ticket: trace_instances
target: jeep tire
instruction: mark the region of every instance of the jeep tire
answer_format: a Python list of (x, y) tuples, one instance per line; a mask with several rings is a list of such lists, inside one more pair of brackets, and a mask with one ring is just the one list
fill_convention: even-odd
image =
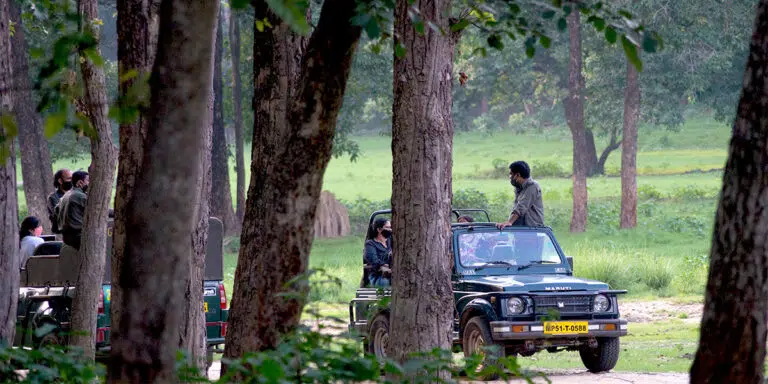
[(608, 371), (614, 368), (618, 361), (620, 349), (620, 341), (618, 337), (611, 338), (597, 338), (598, 346), (595, 348), (590, 348), (586, 346), (581, 347), (579, 351), (584, 366), (592, 373), (596, 373)]
[[(470, 357), (475, 353), (479, 353), (484, 355), (482, 364), (478, 367), (479, 378), (483, 380), (494, 380), (498, 378), (498, 373), (492, 373), (484, 375), (481, 372), (486, 364), (497, 364), (498, 369), (503, 369), (503, 365), (498, 364), (497, 359), (505, 357), (505, 346), (494, 343), (491, 334), (488, 322), (484, 316), (477, 316), (472, 318), (464, 325), (462, 341), (463, 350), (465, 357)], [(496, 345), (497, 347), (495, 352), (485, 351), (481, 350), (482, 347)]]
[(381, 361), (388, 357), (387, 354), (388, 344), (390, 335), (389, 334), (390, 325), (388, 316), (385, 314), (378, 314), (371, 323), (368, 335), (369, 336), (368, 345), (368, 352), (376, 356), (379, 361)]

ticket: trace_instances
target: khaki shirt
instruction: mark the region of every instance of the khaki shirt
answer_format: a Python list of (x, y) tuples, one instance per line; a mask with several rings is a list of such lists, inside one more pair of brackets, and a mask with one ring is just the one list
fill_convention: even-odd
[(85, 212), (85, 208), (87, 200), (87, 195), (79, 188), (73, 188), (61, 198), (57, 207), (57, 218), (59, 230), (63, 231), (68, 229), (71, 230), (82, 230), (83, 221)]
[(516, 213), (519, 217), (513, 225), (520, 226), (544, 226), (544, 210), (541, 187), (535, 180), (528, 178), (520, 188), (516, 188), (516, 195), (513, 208), (510, 214)]

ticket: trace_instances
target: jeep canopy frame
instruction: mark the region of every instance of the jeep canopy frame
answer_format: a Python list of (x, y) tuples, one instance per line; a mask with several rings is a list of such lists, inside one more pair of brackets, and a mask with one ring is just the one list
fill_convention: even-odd
[[(453, 208), (452, 211), (456, 219), (457, 219), (464, 214), (479, 213), (484, 214), (487, 222), (491, 222), (490, 217), (488, 213), (485, 209), (475, 208), (459, 209)], [(385, 215), (391, 215), (392, 211), (391, 209), (380, 210), (374, 211), (371, 215), (369, 219), (369, 224), (366, 230), (366, 236), (365, 240), (370, 240), (369, 235), (370, 229), (373, 225), (374, 221), (380, 216)]]

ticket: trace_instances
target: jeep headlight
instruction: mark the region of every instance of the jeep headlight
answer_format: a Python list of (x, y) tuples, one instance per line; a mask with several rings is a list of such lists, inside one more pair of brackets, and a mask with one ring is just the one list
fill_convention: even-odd
[(593, 311), (596, 312), (605, 312), (609, 310), (610, 308), (610, 300), (605, 295), (599, 294), (594, 297), (593, 304)]
[(517, 297), (512, 297), (507, 300), (507, 313), (511, 315), (515, 315), (520, 314), (525, 310), (525, 302), (521, 298)]

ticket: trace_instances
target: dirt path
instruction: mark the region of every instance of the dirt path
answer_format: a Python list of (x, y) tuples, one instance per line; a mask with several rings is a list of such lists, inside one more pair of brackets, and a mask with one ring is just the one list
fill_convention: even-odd
[(659, 300), (641, 301), (620, 301), (619, 305), (622, 317), (626, 319), (630, 323), (644, 323), (662, 321), (673, 319), (680, 319), (686, 322), (700, 323), (703, 309), (703, 303), (697, 302), (681, 302), (671, 299), (657, 299)]
[[(626, 384), (630, 383), (637, 384), (685, 384), (689, 383), (689, 378), (687, 373), (644, 373), (622, 372), (613, 372), (594, 374), (588, 372), (584, 370), (571, 370), (567, 371), (559, 371), (546, 374), (552, 384), (579, 384), (583, 383), (596, 384)], [(547, 383), (546, 379), (540, 378), (535, 378), (533, 383)], [(512, 383), (522, 383), (527, 382), (523, 379), (516, 379), (508, 382)], [(495, 381), (494, 383), (503, 383), (503, 381)]]

